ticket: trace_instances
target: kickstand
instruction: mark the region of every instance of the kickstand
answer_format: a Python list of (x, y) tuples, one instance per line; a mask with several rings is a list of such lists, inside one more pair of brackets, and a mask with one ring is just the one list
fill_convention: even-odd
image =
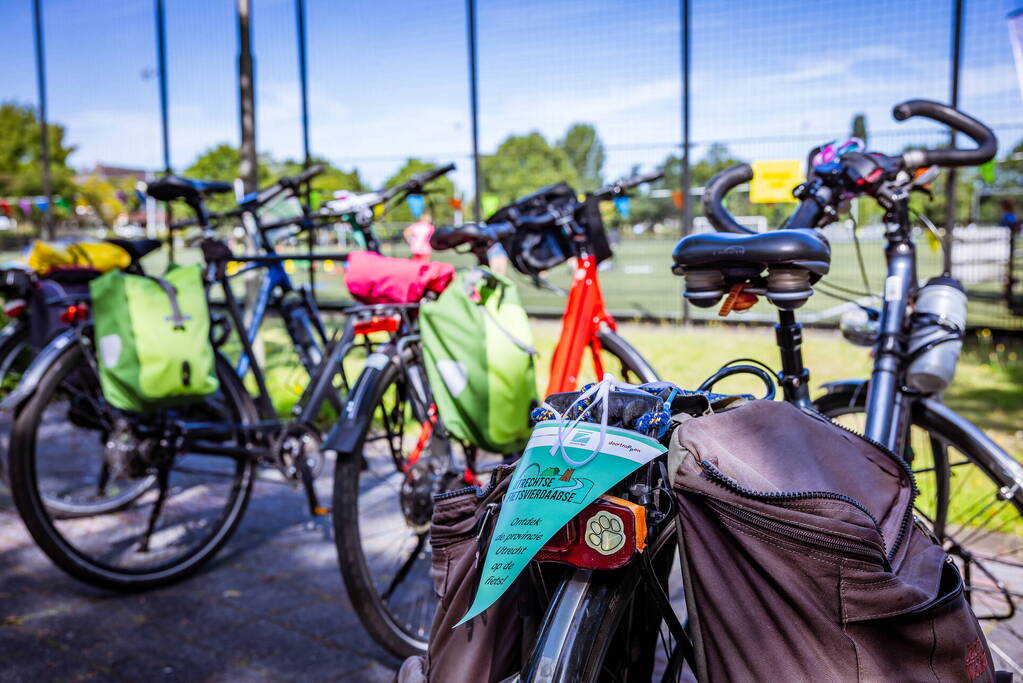
[(304, 452), (299, 455), (298, 469), (300, 473), (303, 486), (306, 493), (310, 514), (316, 517), (320, 517), (330, 514), (330, 509), (320, 504), (314, 485), (314, 477)]
[(101, 467), (97, 483), (97, 498), (105, 498), (107, 486), (110, 478), (110, 468), (108, 463), (104, 461)]
[(166, 466), (160, 466), (157, 472), (157, 481), (159, 489), (158, 496), (150, 515), (145, 536), (139, 546), (139, 552), (148, 552), (150, 539), (155, 529), (158, 518), (161, 512), (166, 499), (169, 481), (169, 468)]

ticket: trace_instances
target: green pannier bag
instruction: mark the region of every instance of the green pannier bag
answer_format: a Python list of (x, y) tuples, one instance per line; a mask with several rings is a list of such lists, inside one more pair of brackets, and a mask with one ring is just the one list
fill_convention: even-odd
[(511, 453), (524, 447), (531, 433), (529, 413), (536, 400), (536, 392), (531, 329), (514, 284), (508, 279), (481, 268), (459, 272), (435, 302), (423, 302), (420, 309), (421, 336), (427, 374), (441, 420), (450, 434), (481, 449), (497, 453)]
[(171, 267), (163, 279), (111, 271), (89, 283), (101, 388), (105, 399), (117, 409), (140, 412), (198, 401), (216, 391), (218, 386), (215, 368), (215, 353), (209, 338), (210, 320), (200, 265)]

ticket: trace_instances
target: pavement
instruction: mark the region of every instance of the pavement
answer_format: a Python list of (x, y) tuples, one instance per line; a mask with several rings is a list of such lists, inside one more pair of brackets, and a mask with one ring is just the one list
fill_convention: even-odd
[[(276, 482), (257, 482), (247, 514), (234, 537), (215, 559), (198, 574), (178, 584), (142, 594), (118, 594), (92, 588), (63, 574), (35, 545), (17, 515), (7, 491), (0, 484), (0, 682), (141, 680), (148, 681), (391, 681), (400, 662), (376, 645), (360, 626), (342, 585), (329, 520), (311, 521), (301, 492)], [(329, 501), (333, 472), (327, 471), (317, 480), (320, 493)]]

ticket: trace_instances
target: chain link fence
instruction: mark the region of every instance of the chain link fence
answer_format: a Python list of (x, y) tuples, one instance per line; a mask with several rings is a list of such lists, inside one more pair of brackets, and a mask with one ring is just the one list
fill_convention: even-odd
[[(581, 192), (638, 169), (666, 168), (666, 180), (634, 199), (630, 212), (606, 212), (617, 253), (601, 275), (608, 306), (618, 316), (676, 320), (714, 317), (714, 311), (687, 309), (679, 294), (681, 281), (669, 272), (671, 248), (685, 229), (684, 206), (690, 204), (693, 230), (708, 229), (698, 206), (702, 186), (713, 172), (735, 161), (803, 159), (814, 145), (856, 134), (882, 152), (948, 144), (948, 132), (926, 123), (892, 121), (891, 105), (912, 97), (951, 100), (996, 128), (1002, 147), (995, 168), (958, 174), (952, 266), (971, 292), (971, 325), (1023, 330), (1019, 242), (999, 222), (1023, 192), (1023, 131), (1019, 79), (1013, 60), (1008, 4), (1003, 0), (865, 0), (855, 3), (736, 0), (522, 0), (440, 0), (430, 3), (305, 0), (257, 0), (216, 3), (180, 0), (86, 4), (63, 0), (7, 5), (0, 30), (8, 57), (0, 62), (0, 101), (38, 113), (46, 98), (52, 183), (48, 195), (36, 178), (42, 175), (42, 156), (28, 147), (21, 152), (26, 182), (14, 183), (0, 158), (0, 251), (16, 250), (50, 219), (60, 234), (151, 233), (166, 216), (138, 195), (135, 183), (164, 170), (234, 177), (239, 171), (239, 11), (247, 11), (252, 29), (256, 145), (263, 182), (312, 158), (327, 160), (344, 175), (335, 189), (374, 189), (420, 163), (457, 162), (453, 201), (437, 213), (436, 221), (470, 219), (478, 203), (483, 214), (516, 194), (565, 177)], [(833, 325), (850, 301), (869, 302), (884, 280), (880, 212), (862, 199), (852, 207), (849, 219), (827, 230), (835, 251), (832, 272), (801, 314), (806, 321)], [(752, 204), (740, 190), (730, 208), (758, 230), (777, 227), (793, 204)], [(523, 284), (524, 301), (536, 314), (562, 311), (560, 295)], [(940, 178), (932, 202), (920, 201), (916, 209), (942, 230), (945, 226), (946, 187)], [(923, 278), (940, 270), (940, 255), (922, 227), (918, 247)], [(323, 299), (345, 296), (339, 276), (315, 280)], [(738, 320), (768, 320), (774, 312), (760, 305)], [(399, 225), (393, 225), (388, 249), (404, 254)], [(555, 286), (567, 287), (568, 266), (550, 273)], [(161, 112), (160, 85), (167, 87), (166, 111)]]

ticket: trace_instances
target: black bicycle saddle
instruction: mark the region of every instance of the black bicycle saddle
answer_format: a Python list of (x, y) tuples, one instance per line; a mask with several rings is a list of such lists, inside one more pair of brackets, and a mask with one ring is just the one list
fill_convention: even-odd
[(803, 268), (817, 275), (824, 275), (829, 271), (831, 254), (828, 242), (816, 231), (808, 229), (786, 229), (751, 235), (728, 233), (707, 233), (686, 236), (678, 242), (673, 251), (673, 273), (681, 275), (689, 268), (709, 269), (727, 266), (757, 266), (760, 270), (770, 267), (788, 267)]
[(170, 201), (176, 199), (194, 200), (203, 195), (233, 191), (233, 186), (229, 183), (213, 181), (194, 180), (173, 175), (166, 175), (147, 184), (147, 194), (160, 201)]

